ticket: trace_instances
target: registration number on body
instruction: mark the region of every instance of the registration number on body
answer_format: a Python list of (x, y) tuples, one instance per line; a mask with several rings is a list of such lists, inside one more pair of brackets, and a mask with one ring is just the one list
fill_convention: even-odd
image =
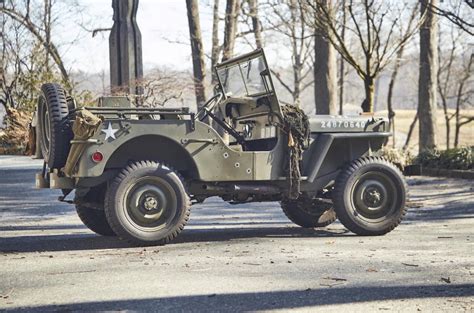
[(320, 123), (320, 127), (323, 128), (365, 128), (367, 124), (367, 121), (347, 121), (341, 120), (339, 121), (321, 121)]

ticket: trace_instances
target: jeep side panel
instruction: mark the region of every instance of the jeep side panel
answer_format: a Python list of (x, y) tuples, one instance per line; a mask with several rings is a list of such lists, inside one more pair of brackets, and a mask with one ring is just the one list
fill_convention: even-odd
[[(226, 145), (217, 132), (206, 124), (196, 121), (194, 131), (192, 127), (192, 120), (131, 120), (123, 121), (116, 119), (107, 119), (104, 123), (104, 128), (108, 127), (110, 122), (112, 129), (119, 129), (115, 134), (116, 139), (109, 138), (105, 142), (105, 135), (102, 131), (93, 138), (99, 141), (89, 145), (80, 159), (75, 177), (85, 178), (101, 176), (105, 169), (121, 169), (131, 160), (157, 160), (163, 162), (194, 179), (205, 181), (234, 181), (257, 180), (271, 180), (283, 176), (283, 140), (279, 139), (278, 143), (272, 151), (237, 151)], [(90, 155), (99, 150), (105, 158), (100, 162), (95, 164)]]

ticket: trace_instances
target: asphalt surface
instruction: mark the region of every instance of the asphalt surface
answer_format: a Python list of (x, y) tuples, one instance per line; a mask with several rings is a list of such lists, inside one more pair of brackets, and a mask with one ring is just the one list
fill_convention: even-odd
[(409, 180), (411, 198), (409, 212), (403, 223), (391, 233), (378, 237), (362, 237), (351, 234), (338, 222), (324, 229), (308, 230), (293, 225), (286, 219), (277, 203), (262, 203), (231, 206), (213, 197), (200, 206), (193, 206), (190, 223), (176, 240), (165, 246), (141, 248), (131, 247), (118, 239), (97, 236), (82, 225), (72, 206), (56, 201), (59, 191), (34, 189), (34, 174), (42, 164), (25, 157), (0, 157), (0, 311), (138, 311), (305, 311), (344, 312), (391, 311), (426, 312), (441, 311), (474, 312), (474, 181), (421, 177)]

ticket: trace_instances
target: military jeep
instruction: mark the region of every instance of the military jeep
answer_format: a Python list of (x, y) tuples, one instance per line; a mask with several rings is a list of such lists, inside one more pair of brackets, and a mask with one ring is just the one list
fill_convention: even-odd
[(167, 244), (182, 231), (189, 218), (191, 204), (203, 202), (208, 197), (217, 196), (231, 203), (241, 203), (261, 201), (278, 201), (287, 217), (300, 226), (310, 228), (327, 226), (338, 218), (346, 228), (358, 235), (382, 235), (394, 229), (405, 215), (406, 183), (398, 168), (376, 154), (389, 138), (387, 119), (367, 115), (351, 116), (316, 115), (309, 118), (295, 106), (284, 106), (279, 103), (263, 49), (222, 62), (215, 69), (219, 82), (213, 97), (195, 113), (187, 108), (161, 108), (138, 107), (128, 97), (103, 97), (96, 107), (78, 107), (58, 84), (44, 84), (37, 108), (41, 152), (45, 160), (42, 172), (36, 175), (36, 187), (61, 189), (63, 194), (59, 199), (65, 202), (68, 194), (74, 189), (74, 204), (80, 218), (88, 228), (101, 235), (116, 236), (138, 245)]

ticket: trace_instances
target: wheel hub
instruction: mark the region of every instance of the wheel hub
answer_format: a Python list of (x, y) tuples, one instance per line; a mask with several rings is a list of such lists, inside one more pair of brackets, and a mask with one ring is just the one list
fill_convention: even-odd
[(378, 207), (382, 201), (383, 199), (381, 192), (381, 190), (375, 186), (371, 186), (365, 189), (363, 196), (363, 199), (366, 205), (373, 207)]
[(156, 198), (152, 196), (149, 196), (145, 198), (143, 205), (144, 208), (149, 211), (156, 209), (158, 206), (158, 202)]
[(163, 179), (155, 177), (143, 177), (132, 187), (125, 192), (125, 196), (127, 212), (130, 218), (137, 226), (148, 230), (155, 227), (156, 229), (165, 227), (175, 212), (177, 204), (176, 199), (173, 195), (173, 190)]

